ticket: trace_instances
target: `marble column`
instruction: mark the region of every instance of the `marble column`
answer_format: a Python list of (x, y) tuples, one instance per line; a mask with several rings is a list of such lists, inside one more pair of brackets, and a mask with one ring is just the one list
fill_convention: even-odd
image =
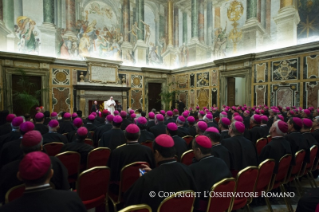
[(270, 36), (271, 28), (271, 0), (266, 0), (266, 31)]
[(247, 20), (251, 19), (252, 18), (256, 18), (257, 16), (257, 0), (247, 0)]
[(187, 17), (187, 13), (185, 12), (183, 12), (183, 43), (187, 44), (188, 42), (188, 27), (187, 22), (188, 24)]
[(132, 48), (132, 44), (130, 42), (130, 25), (131, 27), (130, 20), (130, 0), (123, 0), (122, 8), (123, 24), (123, 36), (124, 40), (122, 46), (121, 44), (122, 54), (122, 58), (124, 62), (127, 60), (129, 60), (128, 55), (130, 55), (133, 47)]
[(191, 0), (191, 33), (192, 41), (194, 41), (198, 40), (198, 0)]
[(296, 10), (293, 4), (293, 0), (280, 0), (280, 7), (281, 7), (276, 17), (274, 17), (274, 20), (276, 24), (277, 28), (277, 45), (278, 47), (282, 47), (289, 46), (297, 44), (297, 26), (300, 21), (298, 10)]
[(13, 31), (14, 29), (14, 1), (12, 0), (2, 0), (3, 2), (3, 21), (5, 25), (9, 30)]
[(199, 4), (198, 13), (198, 33), (199, 41), (202, 43), (206, 42), (204, 41), (205, 37), (204, 32), (205, 16), (204, 15), (204, 0), (198, 0), (198, 6)]
[(174, 10), (174, 47), (178, 48), (179, 46), (179, 8), (175, 7)]
[(261, 23), (261, 11), (262, 13), (261, 8), (261, 0), (258, 0), (257, 9), (257, 18), (260, 23)]
[(12, 0), (2, 0), (3, 14), (3, 21), (4, 25), (0, 24), (0, 37), (2, 41), (1, 40), (1, 45), (0, 49), (13, 52), (15, 51), (17, 46), (16, 43), (14, 31), (14, 1)]
[(76, 37), (75, 32), (75, 26), (76, 22), (75, 17), (75, 0), (66, 0), (66, 31), (64, 35), (66, 37), (70, 37), (68, 36), (75, 37)]
[(144, 21), (144, 0), (136, 0), (136, 6), (137, 20), (138, 28), (141, 30), (138, 30), (138, 40), (144, 40), (144, 24), (141, 22)]
[(207, 24), (206, 22), (207, 26), (207, 39), (206, 44), (208, 45), (212, 45), (212, 41), (213, 41), (212, 37), (213, 25), (213, 20), (212, 5), (212, 1), (208, 1), (207, 4)]
[(0, 22), (4, 21), (3, 20), (3, 5), (2, 0), (0, 0)]
[(136, 63), (139, 66), (145, 66), (146, 64), (147, 50), (148, 46), (146, 44), (144, 40), (144, 25), (142, 21), (144, 21), (144, 0), (136, 0), (136, 20), (138, 27), (141, 30), (137, 30), (138, 39), (135, 46), (134, 47), (133, 52), (134, 50), (134, 55)]

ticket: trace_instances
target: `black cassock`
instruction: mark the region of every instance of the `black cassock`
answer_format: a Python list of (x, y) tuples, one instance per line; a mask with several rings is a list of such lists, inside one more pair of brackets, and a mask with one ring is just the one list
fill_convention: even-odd
[(0, 127), (0, 136), (10, 133), (12, 130), (11, 123), (7, 123), (1, 126)]
[(144, 129), (140, 131), (140, 138), (139, 136), (138, 142), (140, 143), (148, 141), (153, 141), (155, 138), (153, 134), (145, 129)]
[(58, 131), (58, 133), (60, 133), (61, 134), (70, 132), (76, 129), (72, 122), (70, 121), (61, 121), (60, 123), (60, 127)]
[(148, 121), (147, 124), (147, 130), (150, 131), (150, 128), (154, 126), (155, 126), (155, 122), (153, 119), (152, 121)]
[(19, 139), (21, 135), (19, 131), (11, 131), (10, 133), (0, 136), (0, 150), (1, 150), (4, 144), (10, 141), (14, 140)]
[(230, 135), (227, 133), (230, 131), (226, 130), (224, 130), (220, 133), (221, 139), (221, 140), (225, 139), (230, 138)]
[(128, 125), (132, 123), (132, 121), (128, 119), (123, 119), (121, 126), (121, 129), (124, 130), (125, 130)]
[(122, 168), (127, 165), (131, 163), (141, 161), (149, 163), (149, 164), (151, 168), (155, 168), (155, 162), (154, 155), (152, 151), (149, 147), (144, 146), (139, 143), (135, 142), (136, 143), (129, 143), (123, 146), (112, 151), (108, 162), (108, 165), (111, 169), (111, 181), (116, 181), (116, 182), (120, 181), (120, 177)]
[(155, 138), (156, 137), (161, 134), (166, 134), (166, 125), (163, 124), (165, 123), (158, 123), (158, 124), (150, 128), (150, 132), (154, 134)]
[(48, 133), (43, 135), (43, 144), (45, 144), (55, 142), (61, 142), (65, 144), (68, 143), (68, 140), (66, 136), (64, 135), (62, 135), (58, 133), (52, 132), (53, 133)]
[(35, 124), (35, 126), (34, 130), (36, 130), (40, 132), (42, 136), (43, 135), (45, 134), (48, 133), (49, 130), (48, 127), (43, 124)]
[(215, 157), (222, 159), (226, 164), (229, 170), (231, 166), (230, 154), (227, 148), (220, 144), (215, 144), (217, 145), (213, 145), (211, 149), (211, 154)]
[(255, 145), (256, 145), (256, 141), (264, 136), (261, 135), (261, 131), (260, 126), (256, 126), (252, 127), (249, 131), (249, 136), (248, 140), (249, 140)]
[(260, 135), (264, 138), (265, 138), (269, 135), (269, 131), (270, 127), (269, 129), (267, 125), (262, 125), (264, 126), (260, 126)]
[(279, 160), (285, 155), (288, 154), (292, 154), (290, 145), (288, 141), (283, 137), (274, 137), (262, 150), (260, 155), (259, 156), (259, 161), (262, 162), (267, 159), (274, 159), (276, 163), (274, 170), (275, 175), (278, 171)]
[[(293, 132), (289, 133), (284, 137), (289, 143), (291, 148), (292, 156), (292, 165), (295, 165), (295, 153), (300, 150), (303, 149), (306, 151), (306, 156), (308, 153), (308, 158), (309, 156), (309, 149), (305, 144), (307, 143), (303, 142), (303, 137), (301, 133), (296, 131)], [(304, 161), (307, 161), (307, 157), (305, 157)]]
[(319, 142), (319, 129), (315, 129), (317, 130), (314, 130), (314, 132), (312, 132), (313, 137), (317, 140), (318, 144)]
[(19, 159), (23, 157), (23, 153), (21, 148), (20, 146), (21, 142), (21, 138), (19, 138), (19, 139), (8, 142), (5, 144), (3, 146), (0, 153), (0, 168), (7, 164), (11, 162)]
[[(140, 204), (145, 204), (149, 205), (152, 209), (152, 211), (156, 211), (161, 202), (165, 199), (162, 192), (175, 192), (187, 190), (192, 190), (196, 192), (197, 190), (192, 174), (189, 168), (185, 165), (174, 160), (167, 160), (159, 163), (158, 167), (140, 177), (125, 194), (125, 206)], [(149, 196), (151, 191), (154, 191), (156, 195), (153, 198)], [(157, 194), (160, 194), (162, 197), (161, 197)], [(158, 193), (161, 191), (162, 193)]]
[(268, 128), (272, 128), (271, 127), (273, 123), (274, 119), (272, 116), (270, 119), (269, 117), (267, 124)]
[(166, 126), (167, 124), (173, 122), (171, 123), (175, 123), (177, 121), (173, 118), (168, 118), (170, 119), (167, 119), (164, 123)]
[(89, 152), (94, 149), (94, 147), (90, 145), (83, 142), (78, 142), (80, 141), (76, 140), (71, 143), (69, 143), (63, 146), (61, 150), (61, 152), (68, 151), (73, 151), (78, 152), (81, 156), (81, 163), (82, 165), (87, 163), (87, 157)]
[(106, 118), (102, 117), (97, 116), (94, 120), (93, 124), (97, 127), (104, 125), (105, 121), (105, 119)]
[(172, 136), (172, 137), (174, 141), (174, 145), (177, 157), (179, 158), (177, 159), (180, 159), (183, 153), (188, 150), (188, 147), (186, 141), (177, 135), (176, 135)]
[(185, 104), (182, 102), (178, 102), (178, 109), (180, 116), (183, 112), (185, 107)]
[(190, 133), (188, 129), (189, 128), (183, 127), (178, 127), (177, 135), (182, 138), (183, 137), (187, 135), (190, 135)]
[(94, 136), (93, 140), (96, 142), (98, 142), (98, 140), (102, 137), (103, 133), (104, 133), (112, 129), (113, 127), (113, 125), (109, 123), (102, 125), (95, 130)]
[[(213, 156), (206, 156), (198, 161), (198, 162), (191, 164), (189, 167), (193, 175), (197, 188), (200, 193), (200, 199), (201, 203), (199, 204), (204, 208), (202, 209), (206, 209), (207, 206), (208, 200), (209, 195), (210, 194), (206, 193), (206, 197), (205, 199), (204, 192), (210, 191), (213, 185), (221, 180), (225, 178), (231, 177), (231, 174), (229, 169), (223, 160), (220, 159)], [(206, 206), (206, 207), (203, 207), (205, 204)]]
[(252, 142), (241, 135), (238, 135), (221, 141), (221, 144), (227, 148), (230, 154), (231, 166), (231, 170), (239, 171), (247, 167), (248, 166), (257, 166), (258, 163), (257, 158), (257, 154), (256, 149)]
[(210, 127), (214, 127), (218, 129), (218, 125), (216, 124), (212, 121), (213, 122), (208, 122), (207, 125), (208, 129)]
[(44, 212), (68, 211), (85, 212), (87, 211), (81, 200), (79, 196), (76, 192), (70, 191), (65, 191), (52, 189), (50, 186), (44, 186), (46, 187), (35, 188), (28, 190), (24, 192), (23, 196), (13, 201), (8, 204), (3, 206), (0, 210), (2, 212), (13, 212), (11, 211), (27, 212), (46, 211)]
[(88, 123), (83, 126), (86, 127), (89, 132), (91, 131), (95, 131), (97, 128), (95, 125), (89, 122), (86, 122)]
[[(6, 192), (13, 187), (21, 184), (24, 183), (17, 178), (17, 173), (19, 170), (19, 165), (21, 161), (22, 160), (17, 160), (7, 164), (3, 167), (2, 168), (0, 174), (0, 201), (4, 201)], [(68, 171), (58, 158), (50, 156), (52, 167), (54, 171), (53, 177), (51, 179), (51, 183), (53, 183), (55, 187), (55, 189), (62, 190), (69, 190), (68, 175)]]
[(194, 126), (189, 126), (188, 129), (190, 134), (189, 135), (193, 136), (195, 139), (196, 133), (196, 127)]
[[(301, 145), (303, 149), (306, 149), (306, 156), (305, 158), (307, 163), (311, 162), (310, 161), (310, 149), (313, 145), (317, 145), (318, 147), (318, 143), (317, 140), (313, 137), (312, 133), (308, 132), (303, 132), (305, 133), (302, 133), (303, 140)], [(317, 151), (317, 158), (319, 155), (319, 151)]]
[(299, 198), (298, 204), (296, 210), (296, 212), (313, 212), (318, 210), (315, 210), (319, 208), (319, 188), (311, 188), (307, 193), (302, 196), (300, 200)]
[(126, 143), (126, 139), (124, 133), (121, 129), (117, 128), (115, 128), (108, 131), (103, 134), (99, 143), (99, 146), (102, 147), (107, 147), (111, 149), (113, 151), (118, 146)]
[(243, 117), (245, 128), (248, 129), (250, 128), (250, 117), (249, 116), (247, 117)]
[(51, 120), (50, 118), (45, 118), (43, 125), (47, 126)]

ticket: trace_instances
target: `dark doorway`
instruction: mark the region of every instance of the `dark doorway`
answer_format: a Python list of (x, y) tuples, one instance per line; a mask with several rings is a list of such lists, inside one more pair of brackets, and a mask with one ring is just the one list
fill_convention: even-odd
[(232, 106), (236, 105), (235, 104), (235, 78), (233, 77), (228, 77), (227, 80), (227, 105)]
[[(12, 93), (14, 94), (17, 92), (21, 92), (25, 91), (30, 94), (35, 95), (35, 92), (42, 89), (42, 85), (41, 78), (40, 76), (27, 76), (30, 83), (33, 83), (33, 86), (28, 86), (29, 88), (28, 90), (24, 90), (27, 88), (23, 87), (17, 83), (21, 78), (23, 76), (19, 75), (12, 75)], [(18, 116), (24, 115), (23, 108), (23, 102), (20, 101), (22, 100), (15, 100), (13, 97), (13, 113), (14, 113)], [(35, 114), (36, 113), (35, 108), (40, 106), (43, 104), (42, 101), (41, 95), (37, 97), (37, 98), (39, 102), (39, 105), (35, 105), (29, 112), (32, 118)], [(47, 108), (44, 109), (47, 110)]]
[(161, 93), (161, 83), (149, 83), (148, 86), (148, 103), (149, 101), (148, 107), (148, 111), (151, 111), (154, 107), (157, 111), (161, 110), (161, 98), (159, 94)]

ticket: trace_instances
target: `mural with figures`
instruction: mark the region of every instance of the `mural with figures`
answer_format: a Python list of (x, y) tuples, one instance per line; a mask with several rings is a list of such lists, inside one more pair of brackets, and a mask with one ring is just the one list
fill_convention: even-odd
[[(0, 51), (5, 51), (54, 57), (69, 60), (83, 60), (87, 57), (93, 57), (111, 60), (120, 60), (125, 65), (144, 67), (178, 68), (248, 53), (252, 53), (311, 42), (319, 40), (319, 1), (313, 0), (297, 0), (293, 1), (277, 0), (258, 1), (254, 0), (184, 0), (174, 1), (152, 0), (40, 0), (16, 1), (0, 0)], [(283, 73), (287, 67), (290, 71), (286, 78), (291, 79), (299, 79), (295, 74), (296, 65), (299, 65), (299, 59), (276, 62), (271, 66), (276, 66), (277, 74), (274, 79), (282, 80), (285, 76)], [(206, 82), (211, 76), (204, 74), (199, 86), (208, 86)], [(270, 67), (260, 66), (260, 71)], [(292, 21), (285, 21), (289, 15)], [(38, 7), (35, 11), (34, 6)]]

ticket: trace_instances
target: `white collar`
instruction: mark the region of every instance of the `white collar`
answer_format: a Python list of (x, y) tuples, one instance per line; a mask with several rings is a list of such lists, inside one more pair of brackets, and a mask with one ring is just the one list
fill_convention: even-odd
[(38, 188), (48, 187), (51, 185), (47, 183), (47, 184), (40, 185), (38, 186), (34, 186), (26, 187), (25, 190), (30, 190)]

